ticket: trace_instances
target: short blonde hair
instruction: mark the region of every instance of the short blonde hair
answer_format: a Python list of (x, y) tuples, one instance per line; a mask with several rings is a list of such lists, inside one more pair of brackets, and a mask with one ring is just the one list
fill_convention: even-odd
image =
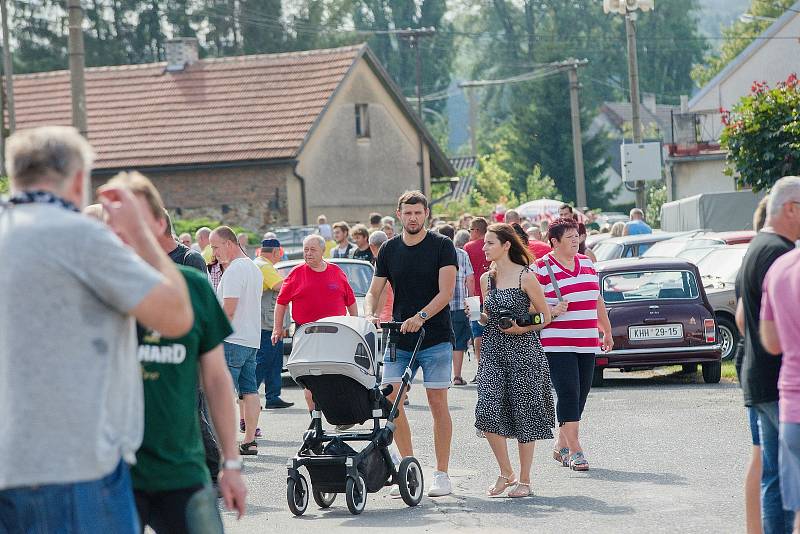
[(78, 172), (90, 173), (94, 155), (91, 145), (81, 136), (75, 128), (59, 126), (47, 126), (19, 131), (9, 137), (5, 151), (6, 167), (12, 187), (25, 189), (44, 181), (55, 185), (61, 185)]
[(147, 177), (136, 171), (118, 173), (108, 181), (108, 185), (118, 187), (123, 187), (128, 189), (138, 196), (142, 197), (146, 202), (155, 219), (160, 221), (165, 219), (165, 208), (160, 194), (157, 189)]

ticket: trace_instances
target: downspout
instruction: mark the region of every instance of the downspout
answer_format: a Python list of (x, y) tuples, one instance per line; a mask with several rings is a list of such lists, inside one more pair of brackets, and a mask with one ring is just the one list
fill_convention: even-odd
[(297, 171), (297, 168), (299, 164), (299, 160), (295, 160), (292, 170), (295, 177), (300, 181), (301, 191), (301, 201), (302, 223), (303, 226), (307, 225), (307, 216), (306, 195), (306, 191), (305, 178), (300, 175)]

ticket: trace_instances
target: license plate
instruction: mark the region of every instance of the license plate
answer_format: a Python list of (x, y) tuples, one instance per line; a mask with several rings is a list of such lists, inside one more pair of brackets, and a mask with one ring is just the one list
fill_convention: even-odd
[(628, 336), (631, 341), (663, 339), (683, 339), (683, 324), (664, 324), (655, 326), (635, 326), (629, 327)]

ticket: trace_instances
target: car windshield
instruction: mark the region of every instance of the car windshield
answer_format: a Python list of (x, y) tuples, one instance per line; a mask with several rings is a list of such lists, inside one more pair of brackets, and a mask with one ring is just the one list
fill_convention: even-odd
[(641, 255), (644, 257), (678, 257), (680, 253), (687, 250), (711, 246), (709, 245), (722, 244), (719, 241), (711, 239), (671, 239), (659, 242), (652, 245), (646, 252)]
[(693, 248), (684, 250), (677, 254), (677, 257), (684, 259), (692, 263), (696, 264), (710, 253), (715, 250), (721, 247), (718, 246), (711, 247)]
[(697, 267), (703, 277), (707, 277), (714, 278), (726, 283), (735, 283), (737, 275), (747, 249), (746, 247), (725, 247), (713, 251), (697, 262)]
[[(365, 296), (370, 287), (374, 271), (373, 266), (359, 263), (339, 262), (334, 263), (343, 270), (354, 293), (357, 297), (361, 297)], [(298, 264), (282, 265), (276, 269), (282, 277), (286, 277), (289, 273)]]
[(603, 278), (602, 286), (604, 301), (609, 303), (648, 300), (694, 299), (698, 297), (699, 293), (697, 282), (693, 273), (686, 271), (642, 271), (611, 274)]
[(604, 241), (595, 246), (592, 250), (598, 261), (602, 261), (620, 258), (622, 254), (623, 246), (617, 243), (610, 243)]

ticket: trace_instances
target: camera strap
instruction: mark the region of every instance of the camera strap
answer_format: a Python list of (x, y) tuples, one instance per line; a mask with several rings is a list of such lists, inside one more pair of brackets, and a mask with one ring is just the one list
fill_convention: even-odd
[(562, 295), (548, 257), (546, 255), (543, 259), (549, 275), (550, 279), (559, 302), (563, 301)]

